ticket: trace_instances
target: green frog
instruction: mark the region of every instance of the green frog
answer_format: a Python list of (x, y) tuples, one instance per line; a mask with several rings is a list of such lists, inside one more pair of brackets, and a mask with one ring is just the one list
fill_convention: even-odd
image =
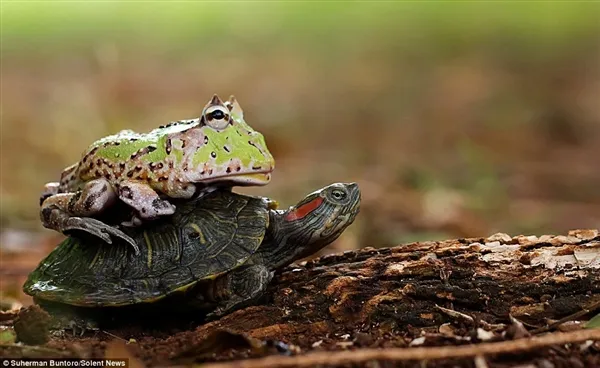
[(44, 226), (63, 233), (78, 229), (99, 237), (111, 245), (111, 236), (120, 238), (128, 242), (138, 251), (134, 240), (117, 228), (95, 218), (113, 206), (120, 200), (133, 209), (131, 220), (122, 222), (122, 226), (140, 226), (143, 222), (174, 214), (175, 206), (168, 199), (187, 199), (204, 194), (219, 186), (235, 186), (266, 185), (270, 180), (274, 165), (274, 159), (267, 147), (263, 135), (253, 129), (244, 121), (242, 108), (232, 95), (225, 103), (216, 94), (204, 108), (199, 118), (172, 122), (146, 133), (136, 133), (130, 130), (125, 130), (92, 143), (84, 152), (80, 161), (66, 168), (62, 173), (60, 181), (46, 184), (40, 200), (41, 207), (40, 216)]

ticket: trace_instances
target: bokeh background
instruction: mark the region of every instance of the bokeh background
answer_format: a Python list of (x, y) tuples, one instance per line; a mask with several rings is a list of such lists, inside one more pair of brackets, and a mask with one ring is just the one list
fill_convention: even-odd
[(268, 195), (288, 207), (309, 192), (335, 181), (357, 181), (363, 190), (362, 211), (354, 225), (327, 251), (394, 245), (410, 241), (487, 235), (497, 232), (532, 234), (562, 233), (571, 228), (598, 228), (600, 224), (600, 3), (560, 1), (409, 2), (174, 2), (162, 1), (84, 2), (23, 1), (2, 3), (2, 101), (0, 177), (1, 256), (0, 269), (4, 297), (23, 298), (19, 288), (25, 276), (62, 237), (41, 227), (38, 216), (40, 190), (45, 182), (58, 180), (61, 169), (77, 160), (90, 142), (125, 128), (144, 132), (172, 120), (196, 117), (213, 93), (236, 96), (244, 109), (247, 122), (265, 135), (277, 163), (272, 182), (267, 187), (238, 189), (244, 193)]

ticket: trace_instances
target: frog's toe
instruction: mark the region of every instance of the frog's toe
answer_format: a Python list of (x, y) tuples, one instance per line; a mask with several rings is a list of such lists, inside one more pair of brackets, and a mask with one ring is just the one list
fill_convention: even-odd
[(64, 233), (65, 232), (76, 230), (83, 231), (98, 237), (109, 244), (112, 244), (112, 240), (108, 234), (101, 231), (102, 227), (106, 227), (109, 226), (97, 220), (90, 218), (70, 217), (61, 229)]
[(112, 237), (118, 238), (126, 242), (132, 246), (137, 256), (140, 253), (139, 248), (132, 238), (120, 230), (104, 223), (96, 219), (88, 218), (73, 217), (68, 220), (67, 225), (62, 231), (73, 230), (77, 230), (84, 231), (97, 237), (109, 244), (113, 244)]
[(138, 227), (142, 225), (143, 223), (143, 222), (138, 216), (134, 215), (133, 215), (129, 221), (125, 221), (121, 223), (122, 226), (127, 227)]
[(168, 201), (160, 199), (161, 198), (157, 198), (153, 200), (152, 205), (152, 211), (147, 211), (155, 215), (159, 216), (170, 215), (174, 214), (176, 207)]
[(126, 242), (133, 247), (134, 250), (136, 255), (140, 255), (140, 251), (139, 248), (134, 240), (129, 236), (120, 230), (113, 227), (108, 226), (100, 230), (104, 233), (107, 233), (122, 240)]

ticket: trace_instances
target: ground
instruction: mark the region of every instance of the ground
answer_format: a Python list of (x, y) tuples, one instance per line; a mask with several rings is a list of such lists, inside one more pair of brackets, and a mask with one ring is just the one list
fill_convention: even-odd
[[(600, 306), (600, 238), (596, 230), (578, 230), (564, 236), (509, 236), (501, 233), (490, 237), (407, 244), (392, 248), (369, 248), (330, 255), (289, 267), (276, 277), (263, 304), (243, 309), (214, 322), (178, 328), (129, 327), (89, 333), (81, 337), (68, 334), (52, 338), (42, 347), (4, 347), (3, 355), (35, 354), (83, 357), (130, 357), (132, 361), (149, 366), (217, 362), (268, 356), (270, 366), (311, 366), (311, 359), (338, 362), (357, 361), (350, 366), (399, 366), (380, 356), (369, 358), (368, 354), (415, 354), (432, 359), (428, 366), (500, 367), (530, 364), (541, 367), (592, 367), (600, 365), (600, 329), (581, 328)], [(355, 351), (348, 357), (331, 354), (319, 356), (322, 351)], [(422, 366), (412, 355), (412, 359), (402, 358), (402, 366)], [(261, 361), (243, 360), (246, 367), (261, 366)], [(438, 350), (445, 346), (457, 347), (450, 350)], [(386, 348), (373, 352), (367, 348)], [(417, 348), (432, 347), (422, 352)], [(399, 352), (392, 348), (408, 348)], [(483, 349), (469, 351), (459, 349)]]

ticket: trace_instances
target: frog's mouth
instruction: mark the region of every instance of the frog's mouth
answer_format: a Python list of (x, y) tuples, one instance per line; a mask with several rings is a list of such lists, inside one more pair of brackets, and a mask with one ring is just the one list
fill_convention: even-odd
[(225, 182), (236, 185), (241, 186), (252, 186), (265, 185), (269, 183), (271, 179), (271, 172), (270, 171), (266, 172), (260, 172), (244, 173), (236, 175), (223, 175), (211, 178), (202, 182), (209, 184), (217, 181), (220, 182)]

